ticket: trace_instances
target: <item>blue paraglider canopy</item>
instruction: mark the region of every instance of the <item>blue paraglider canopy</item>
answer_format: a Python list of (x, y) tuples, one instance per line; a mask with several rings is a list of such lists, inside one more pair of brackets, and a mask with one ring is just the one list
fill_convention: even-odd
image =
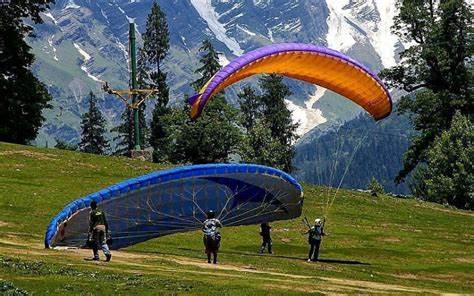
[(152, 173), (122, 182), (76, 200), (65, 207), (50, 223), (46, 232), (45, 247), (64, 246), (80, 247), (85, 244), (88, 233), (88, 219), (91, 201), (96, 201), (101, 209), (105, 211), (112, 237), (111, 248), (118, 249), (154, 238), (170, 234), (200, 229), (207, 211), (213, 210), (224, 226), (232, 226), (254, 224), (279, 220), (293, 219), (301, 215), (303, 201), (301, 185), (291, 176), (274, 168), (250, 164), (210, 164), (182, 167)]

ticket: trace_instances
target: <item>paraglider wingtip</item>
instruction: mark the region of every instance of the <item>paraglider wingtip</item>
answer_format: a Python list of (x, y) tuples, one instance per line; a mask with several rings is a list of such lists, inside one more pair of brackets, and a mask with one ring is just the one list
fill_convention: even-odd
[(199, 92), (198, 94), (196, 94), (188, 98), (188, 104), (190, 105), (194, 105), (194, 104), (198, 99), (200, 96)]

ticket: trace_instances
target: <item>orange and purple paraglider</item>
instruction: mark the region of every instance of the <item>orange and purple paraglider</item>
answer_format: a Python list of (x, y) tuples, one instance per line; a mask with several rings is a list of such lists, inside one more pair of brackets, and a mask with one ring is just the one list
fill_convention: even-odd
[(229, 86), (245, 78), (258, 74), (277, 74), (315, 84), (340, 94), (365, 109), (374, 119), (379, 120), (384, 118), (390, 114), (392, 109), (392, 100), (389, 92), (381, 80), (364, 65), (341, 53), (331, 49), (310, 44), (288, 43), (269, 45), (249, 52), (237, 58), (219, 71), (203, 86), (199, 93), (189, 98), (189, 103), (191, 107), (191, 118), (198, 118), (206, 104), (213, 96)]

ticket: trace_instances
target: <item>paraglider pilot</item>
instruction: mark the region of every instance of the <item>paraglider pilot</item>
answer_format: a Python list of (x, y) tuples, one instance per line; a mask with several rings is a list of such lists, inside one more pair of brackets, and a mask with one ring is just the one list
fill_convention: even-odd
[(207, 255), (208, 263), (211, 263), (211, 255), (213, 255), (213, 263), (217, 265), (217, 253), (220, 246), (221, 236), (219, 230), (222, 226), (221, 222), (215, 217), (215, 213), (211, 210), (206, 213), (207, 219), (204, 221), (202, 229), (203, 233), (204, 233), (203, 240), (205, 248), (205, 252)]
[(319, 252), (320, 247), (322, 239), (322, 236), (326, 235), (324, 231), (324, 226), (320, 218), (317, 219), (315, 219), (315, 225), (310, 228), (307, 232), (308, 236), (308, 243), (310, 244), (310, 248), (307, 261), (309, 262), (318, 260)]
[(268, 222), (267, 222), (260, 224), (261, 232), (260, 230), (260, 234), (262, 237), (262, 244), (260, 250), (260, 254), (264, 254), (263, 253), (266, 247), (268, 248), (268, 253), (271, 254), (272, 254), (272, 241), (270, 233), (271, 231), (271, 227)]
[(93, 254), (94, 255), (93, 260), (99, 260), (99, 248), (101, 248), (103, 252), (106, 257), (106, 261), (109, 262), (112, 256), (106, 241), (107, 237), (108, 229), (108, 225), (105, 214), (101, 209), (97, 208), (97, 202), (93, 200), (90, 204), (91, 211), (89, 221), (89, 234), (88, 241), (92, 244)]

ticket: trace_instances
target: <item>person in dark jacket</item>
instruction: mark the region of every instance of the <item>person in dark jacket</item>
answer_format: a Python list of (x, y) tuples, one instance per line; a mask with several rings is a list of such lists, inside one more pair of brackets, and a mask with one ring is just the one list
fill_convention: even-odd
[(324, 233), (324, 227), (320, 218), (315, 220), (315, 225), (308, 230), (308, 243), (310, 244), (310, 248), (308, 256), (308, 262), (317, 261), (319, 256), (319, 251), (322, 239), (323, 236), (327, 234)]
[(272, 241), (270, 231), (271, 233), (271, 227), (268, 222), (267, 222), (260, 224), (261, 232), (260, 230), (260, 234), (262, 237), (262, 244), (260, 250), (260, 254), (264, 254), (263, 253), (266, 247), (268, 248), (268, 253), (271, 254), (272, 254)]
[(97, 202), (93, 200), (90, 204), (91, 210), (89, 220), (89, 240), (92, 244), (93, 254), (93, 260), (99, 260), (99, 248), (101, 248), (103, 252), (106, 257), (106, 261), (109, 262), (112, 256), (106, 241), (108, 232), (108, 225), (105, 214), (101, 209), (97, 208)]

